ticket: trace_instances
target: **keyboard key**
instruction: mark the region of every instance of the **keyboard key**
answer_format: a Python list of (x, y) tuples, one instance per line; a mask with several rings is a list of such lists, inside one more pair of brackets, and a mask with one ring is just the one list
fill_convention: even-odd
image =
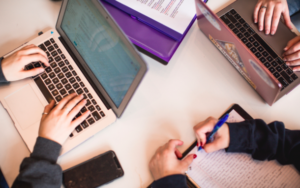
[(246, 44), (248, 41), (245, 37), (244, 39), (243, 37), (242, 42)]
[(84, 120), (81, 124), (81, 125), (84, 129), (88, 127), (89, 126), (87, 122), (85, 121)]
[(100, 113), (102, 117), (105, 117), (105, 115), (103, 111), (100, 112)]
[(232, 15), (236, 14), (236, 11), (233, 9), (231, 9), (230, 12)]
[[(287, 74), (289, 74), (289, 75), (293, 73), (294, 72), (290, 69), (286, 70)], [(287, 66), (285, 63), (284, 65)], [(282, 65), (282, 66), (283, 66), (283, 65)]]
[(285, 80), (281, 77), (279, 78), (278, 79), (278, 80), (282, 85), (284, 87), (288, 86), (288, 84), (286, 80)]
[(55, 88), (53, 84), (52, 84), (48, 86), (49, 90), (51, 91)]
[(53, 68), (55, 68), (57, 66), (56, 62), (54, 62), (49, 65)]
[(282, 59), (278, 58), (276, 58), (275, 61), (280, 65), (284, 64), (284, 61)]
[(45, 67), (45, 71), (48, 73), (50, 73), (52, 71), (51, 67), (47, 67), (46, 69)]
[(251, 35), (255, 34), (254, 30), (250, 27), (246, 30), (249, 32), (250, 36)]
[(261, 54), (265, 57), (267, 57), (269, 54), (265, 51)]
[(50, 63), (54, 60), (53, 59), (52, 57), (48, 57), (49, 64)]
[(56, 88), (59, 90), (63, 87), (61, 83), (60, 83), (56, 85)]
[[(288, 66), (285, 64), (284, 64), (281, 66), (284, 70), (288, 69)], [(289, 74), (291, 74), (293, 72), (291, 71)], [(289, 70), (287, 70), (287, 71), (288, 71)]]
[(50, 55), (50, 54), (47, 50), (46, 54), (48, 58)]
[(235, 26), (231, 23), (227, 26), (231, 29), (233, 29)]
[(269, 70), (271, 73), (275, 72), (275, 71), (274, 67), (270, 67)]
[(253, 36), (258, 42), (259, 43), (260, 43), (263, 48), (267, 50), (266, 51), (274, 58), (277, 58), (277, 55), (269, 46), (258, 34), (254, 34)]
[(276, 72), (272, 74), (277, 78), (281, 75), (277, 72)]
[(276, 69), (279, 73), (280, 72), (283, 70), (280, 66), (277, 66)]
[(63, 59), (65, 59), (66, 58), (64, 54), (62, 54), (61, 57)]
[(58, 95), (58, 91), (57, 90), (53, 90), (55, 91), (52, 91), (53, 96), (54, 96)]
[(272, 64), (272, 66), (276, 67), (278, 64), (274, 61), (270, 64)]
[(236, 28), (235, 27), (232, 31), (236, 34), (240, 31)]
[(260, 46), (259, 45), (259, 43), (255, 41), (254, 43), (253, 41), (253, 45), (256, 47)]
[(78, 95), (82, 94), (84, 91), (80, 88), (76, 91)]
[(249, 37), (248, 39), (250, 42), (254, 42), (255, 41), (253, 37)]
[(73, 84), (73, 87), (75, 90), (80, 87), (78, 83), (74, 83), (76, 84)]
[(52, 46), (48, 47), (48, 51), (50, 51), (50, 52), (54, 50), (54, 48), (55, 47)]
[(50, 79), (46, 79), (45, 81), (46, 85), (48, 85), (52, 82), (51, 81)]
[(50, 41), (48, 40), (43, 43), (48, 47), (50, 45), (51, 45)]
[(62, 98), (59, 94), (56, 98), (55, 96), (56, 101), (58, 102), (62, 100)]
[(88, 97), (91, 99), (94, 97), (89, 93), (88, 92)]
[(69, 78), (73, 75), (69, 72), (65, 74), (67, 78)]
[(69, 79), (69, 80), (72, 85), (75, 81), (76, 82), (75, 78), (73, 77)]
[(64, 89), (60, 90), (61, 95), (64, 95), (68, 92)]
[(97, 121), (101, 119), (101, 117), (97, 111), (96, 111), (92, 113), (92, 117)]
[(271, 64), (270, 65), (267, 61), (264, 65), (266, 65), (264, 66), (268, 68), (272, 65)]
[(64, 76), (64, 74), (62, 73), (60, 73), (57, 75), (59, 79), (62, 79)]
[[(62, 70), (64, 73), (68, 71), (68, 69), (65, 65), (62, 69)], [(70, 73), (70, 72), (69, 71), (69, 73)]]
[(73, 68), (70, 64), (68, 67), (72, 72)]
[(34, 67), (39, 68), (37, 67), (41, 67), (41, 64), (39, 62), (35, 62), (37, 63), (34, 63)]
[(243, 26), (238, 22), (235, 24), (235, 27), (239, 28)]
[(238, 20), (241, 24), (244, 24), (245, 22), (246, 21), (242, 18)]
[(263, 64), (264, 63), (266, 62), (266, 59), (263, 57), (261, 57), (260, 60)]
[(72, 89), (67, 92), (70, 94), (74, 93), (76, 92)]
[(55, 43), (54, 39), (52, 38), (50, 39), (51, 43)]
[(55, 57), (55, 61), (57, 62), (61, 61), (61, 57), (60, 56), (56, 56), (58, 57)]
[(239, 29), (241, 33), (245, 33), (247, 31), (243, 28), (241, 28)]
[(72, 88), (70, 84), (66, 84), (65, 87), (67, 90), (71, 89)]
[(76, 132), (79, 132), (77, 133), (81, 132), (83, 130), (81, 126), (79, 125), (75, 128)]
[(74, 136), (72, 132), (70, 135), (70, 137), (73, 137)]
[(30, 64), (26, 66), (26, 69), (29, 70), (33, 69), (35, 67), (31, 64)]
[(89, 99), (87, 99), (86, 107), (87, 105), (88, 107), (91, 103)]
[(256, 54), (255, 52), (256, 57), (259, 58), (262, 56), (258, 51)]
[(54, 78), (55, 76), (55, 74), (56, 73), (52, 72), (49, 74), (50, 78)]
[(68, 82), (69, 81), (65, 78), (60, 81), (64, 84), (67, 84)]
[(55, 51), (51, 52), (51, 55), (54, 57), (59, 54), (54, 50)]
[(243, 36), (243, 35), (244, 34), (240, 33), (236, 35), (241, 39)]
[(65, 60), (65, 62), (68, 66), (69, 65), (69, 61), (67, 60)]
[(91, 125), (95, 123), (94, 119), (93, 118), (89, 118), (91, 119), (88, 119), (88, 123)]
[(97, 105), (96, 104), (96, 109), (99, 111), (102, 109)]
[(48, 78), (48, 75), (45, 73), (44, 73), (40, 76), (44, 79)]
[(235, 14), (234, 17), (238, 20), (242, 17), (238, 14)]
[(270, 56), (268, 56), (267, 59), (269, 62), (273, 61), (273, 58)]
[(250, 42), (245, 45), (250, 49), (252, 46), (252, 44)]
[(228, 19), (233, 23), (235, 24), (237, 21), (230, 12), (229, 12), (225, 14)]
[(53, 45), (55, 46), (53, 47), (58, 48), (58, 45), (56, 44)]
[(58, 77), (57, 79), (56, 77), (52, 80), (54, 84), (57, 84), (59, 82)]
[(63, 52), (59, 49), (57, 49), (57, 52), (60, 54)]
[(245, 31), (244, 36), (248, 38), (250, 35), (247, 31), (246, 33)]
[(83, 87), (85, 86), (83, 82), (80, 82), (80, 86)]
[(87, 94), (89, 92), (87, 88), (84, 88), (84, 90)]
[(72, 74), (75, 76), (78, 74), (74, 71), (72, 71)]
[(61, 71), (59, 67), (56, 67), (54, 70), (55, 73), (57, 74)]
[(79, 83), (81, 81), (80, 77), (77, 76), (76, 79)]
[(62, 61), (57, 64), (61, 67), (62, 67), (66, 64)]
[(258, 50), (257, 49), (253, 47), (254, 48), (249, 49), (254, 53)]
[(92, 103), (95, 105), (97, 105), (97, 101), (96, 103), (95, 99), (92, 99)]
[[(250, 27), (247, 23), (244, 23), (243, 26), (246, 30), (247, 29)], [(250, 33), (249, 34), (250, 36)]]
[(297, 75), (293, 74), (291, 75), (292, 79), (296, 80), (298, 78)]
[(280, 73), (283, 77), (288, 83), (292, 83), (293, 81), (293, 79), (284, 71), (283, 71)]
[(87, 98), (86, 94), (83, 94), (83, 98), (86, 99), (87, 99)]
[(81, 112), (82, 113), (83, 113), (87, 111), (86, 107), (84, 107), (80, 110)]
[(257, 48), (259, 52), (261, 52), (265, 50), (260, 46)]
[(46, 46), (45, 48), (44, 44), (40, 44), (38, 47), (42, 49), (43, 51), (47, 51)]

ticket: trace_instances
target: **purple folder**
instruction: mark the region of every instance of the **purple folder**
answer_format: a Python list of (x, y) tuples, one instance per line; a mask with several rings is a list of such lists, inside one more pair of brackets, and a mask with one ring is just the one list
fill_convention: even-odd
[[(101, 0), (102, 3), (120, 27), (131, 41), (137, 48), (140, 51), (165, 65), (167, 65), (170, 60), (180, 44), (184, 38), (184, 37), (179, 41), (177, 41), (151, 27), (150, 27), (143, 23), (133, 18), (128, 14), (122, 11), (108, 3), (103, 0)], [(190, 24), (187, 29), (187, 31), (190, 29), (196, 18), (196, 15)]]

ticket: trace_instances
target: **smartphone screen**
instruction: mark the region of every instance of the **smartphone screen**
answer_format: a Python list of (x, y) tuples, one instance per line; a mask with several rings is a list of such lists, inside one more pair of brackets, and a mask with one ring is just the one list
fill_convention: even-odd
[(63, 174), (63, 183), (66, 188), (94, 188), (109, 182), (124, 175), (124, 172), (117, 158), (115, 153), (113, 151), (109, 151), (84, 162), (64, 171)]

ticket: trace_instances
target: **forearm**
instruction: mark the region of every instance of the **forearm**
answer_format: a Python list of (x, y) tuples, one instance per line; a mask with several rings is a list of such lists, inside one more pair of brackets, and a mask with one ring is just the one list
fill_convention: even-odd
[(57, 188), (61, 187), (62, 181), (62, 171), (60, 166), (56, 163), (61, 147), (61, 145), (57, 143), (44, 138), (39, 137), (35, 145), (34, 150), (30, 156), (30, 157), (24, 159), (20, 167), (20, 173), (14, 182), (12, 188), (36, 188), (40, 187), (47, 188)]
[(151, 186), (151, 188), (187, 188), (186, 176), (179, 174), (177, 175), (173, 175), (162, 178), (153, 182)]
[(289, 164), (293, 164), (297, 169), (300, 173), (300, 131), (292, 131), (285, 128), (283, 122), (274, 122), (267, 125), (264, 121), (260, 120), (250, 120), (245, 122), (237, 123), (228, 123), (230, 134), (230, 144), (228, 148), (227, 147), (227, 152), (244, 152), (252, 155), (252, 159), (263, 160), (277, 160), (281, 165)]
[(8, 82), (7, 81), (3, 73), (2, 68), (2, 63), (3, 57), (0, 57), (0, 83), (4, 82)]

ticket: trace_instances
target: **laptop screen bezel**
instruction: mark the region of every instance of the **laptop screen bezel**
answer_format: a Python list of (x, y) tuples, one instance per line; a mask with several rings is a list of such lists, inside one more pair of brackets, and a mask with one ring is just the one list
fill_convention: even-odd
[(86, 73), (86, 74), (94, 84), (96, 87), (99, 91), (107, 101), (118, 118), (120, 117), (124, 111), (126, 107), (133, 95), (142, 79), (147, 71), (147, 67), (145, 62), (132, 44), (122, 30), (118, 26), (113, 18), (105, 8), (100, 1), (96, 0), (91, 0), (102, 15), (104, 15), (109, 23), (116, 32), (116, 33), (124, 43), (130, 52), (140, 65), (140, 69), (134, 79), (127, 92), (122, 100), (121, 104), (117, 107), (104, 88), (98, 80), (94, 74), (88, 67), (84, 60), (67, 36), (61, 27), (66, 8), (69, 0), (64, 0), (62, 3), (56, 26), (56, 29), (65, 42), (76, 57)]

